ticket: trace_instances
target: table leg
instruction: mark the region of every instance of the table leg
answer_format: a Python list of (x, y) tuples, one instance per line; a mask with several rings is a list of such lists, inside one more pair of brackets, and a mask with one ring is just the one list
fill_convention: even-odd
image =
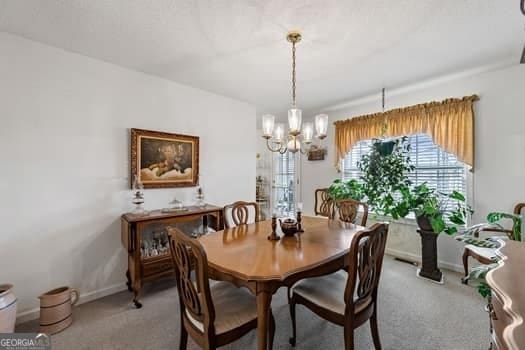
[(134, 295), (133, 302), (136, 308), (139, 309), (142, 307), (142, 303), (139, 300), (140, 295), (141, 287), (140, 281), (136, 281), (138, 282), (135, 282), (133, 287)]
[(129, 292), (133, 292), (132, 282), (130, 273), (129, 268), (126, 272), (126, 276), (127, 280), (126, 284)]
[(257, 323), (258, 345), (258, 350), (264, 350), (271, 349), (272, 344), (268, 343), (268, 333), (270, 321), (270, 314), (272, 294), (268, 291), (261, 290), (257, 294), (256, 300), (257, 302), (257, 309), (258, 319)]
[(202, 234), (207, 234), (208, 232), (208, 214), (206, 214), (202, 216), (203, 231)]

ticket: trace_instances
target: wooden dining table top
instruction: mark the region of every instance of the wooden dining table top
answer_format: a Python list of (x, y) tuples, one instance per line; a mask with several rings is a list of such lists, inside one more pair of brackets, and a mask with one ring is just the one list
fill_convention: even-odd
[(290, 237), (284, 237), (279, 225), (276, 231), (281, 238), (277, 241), (268, 240), (267, 236), (271, 233), (271, 220), (263, 221), (247, 225), (243, 225), (202, 236), (198, 239), (206, 251), (209, 266), (215, 269), (229, 274), (245, 281), (283, 280), (295, 273), (315, 268), (340, 257), (348, 254), (352, 237), (365, 227), (354, 224), (317, 217), (303, 217), (302, 224), (304, 232)]

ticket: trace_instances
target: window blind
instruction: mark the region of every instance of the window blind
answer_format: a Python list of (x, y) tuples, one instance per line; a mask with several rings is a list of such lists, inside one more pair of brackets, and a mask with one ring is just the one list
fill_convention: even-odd
[[(415, 171), (407, 175), (414, 185), (419, 185), (427, 181), (428, 186), (444, 193), (450, 193), (455, 190), (466, 196), (467, 192), (467, 186), (466, 165), (460, 161), (452, 154), (446, 152), (438, 146), (434, 144), (431, 137), (425, 134), (420, 134), (407, 137), (411, 146), (410, 155), (412, 163), (415, 167)], [(358, 142), (342, 161), (342, 177), (343, 181), (347, 181), (351, 179), (359, 180), (361, 173), (357, 165), (362, 155), (368, 153), (372, 144), (372, 140)], [(446, 209), (453, 209), (454, 201), (446, 204)]]

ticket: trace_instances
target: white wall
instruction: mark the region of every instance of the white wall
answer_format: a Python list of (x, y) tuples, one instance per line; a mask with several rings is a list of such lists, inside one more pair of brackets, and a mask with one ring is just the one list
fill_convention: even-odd
[[(255, 200), (255, 108), (247, 104), (150, 76), (0, 32), (0, 165), (0, 197), (2, 201), (0, 213), (0, 282), (13, 283), (19, 300), (19, 312), (24, 314), (39, 305), (37, 295), (54, 287), (65, 285), (79, 288), (85, 300), (122, 289), (125, 281), (126, 254), (120, 242), (120, 215), (131, 209), (129, 183), (129, 128), (140, 128), (200, 136), (200, 180), (208, 202), (221, 205), (238, 200)], [(174, 195), (188, 203), (194, 199), (195, 188), (146, 190), (146, 209), (166, 207)]]
[[(525, 201), (525, 65), (515, 65), (510, 67), (486, 69), (457, 75), (395, 91), (387, 91), (387, 110), (431, 101), (474, 94), (480, 95), (480, 101), (475, 103), (475, 166), (473, 174), (473, 204), (475, 211), (474, 222), (483, 222), (487, 213), (493, 211), (505, 211), (510, 212), (516, 203)], [(311, 194), (312, 200), (305, 200), (305, 213), (313, 213), (313, 192), (315, 188), (326, 187), (336, 178), (340, 177), (334, 167), (334, 149), (333, 145), (334, 129), (331, 124), (326, 142), (329, 154), (326, 161), (318, 162), (303, 161), (303, 193), (305, 197)], [(392, 227), (388, 242), (389, 251), (405, 257), (420, 257), (420, 246), (414, 225), (397, 224)], [(380, 111), (381, 105), (379, 93), (377, 98), (348, 102), (332, 110), (326, 110), (331, 122), (356, 116)], [(461, 265), (462, 244), (444, 234), (439, 239), (439, 257), (442, 266), (458, 269)]]

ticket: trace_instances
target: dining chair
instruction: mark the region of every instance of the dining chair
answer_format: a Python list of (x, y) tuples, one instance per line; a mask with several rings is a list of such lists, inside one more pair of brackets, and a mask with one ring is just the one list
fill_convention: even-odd
[(368, 214), (368, 204), (351, 199), (338, 199), (334, 200), (330, 200), (328, 205), (329, 211), (329, 218), (334, 219), (339, 218), (342, 222), (355, 223), (360, 216), (361, 218), (359, 225), (366, 226), (367, 222)]
[(255, 202), (236, 201), (234, 203), (227, 205), (223, 208), (223, 212), (224, 222), (226, 228), (230, 228), (241, 225), (246, 224), (257, 222), (259, 217), (259, 205)]
[(314, 213), (319, 216), (329, 217), (330, 213), (329, 203), (330, 201), (329, 197), (328, 188), (322, 188), (320, 189), (316, 189), (315, 192)]
[[(205, 349), (213, 349), (231, 343), (257, 327), (257, 310), (255, 297), (245, 289), (236, 287), (228, 282), (216, 282), (210, 285), (208, 275), (208, 265), (206, 253), (197, 239), (191, 238), (177, 228), (169, 227), (167, 229), (169, 235), (171, 256), (175, 267), (175, 272), (180, 308), (180, 338), (179, 349), (183, 350), (187, 348), (188, 333), (196, 343)], [(275, 328), (275, 320), (270, 310), (269, 345), (273, 344)]]
[(291, 290), (289, 294), (289, 305), (292, 322), (292, 330), (293, 334), (289, 341), (293, 347), (296, 343), (296, 304), (303, 305), (319, 316), (328, 321), (344, 327), (344, 342), (346, 350), (354, 350), (354, 330), (369, 320), (375, 349), (381, 349), (377, 318), (377, 295), (388, 230), (388, 224), (376, 223), (372, 227), (356, 233), (351, 242), (349, 255), (350, 259), (348, 273), (341, 271), (329, 275), (305, 279), (297, 283)]
[[(463, 256), (462, 258), (465, 276), (461, 279), (463, 284), (468, 284), (469, 270), (469, 257), (473, 258), (480, 263), (485, 265), (493, 263), (495, 258), (497, 257), (496, 252), (497, 248), (491, 248), (479, 247), (471, 244), (465, 245)], [(502, 238), (507, 239), (514, 240), (514, 234), (512, 230), (508, 229), (486, 228), (473, 233), (474, 237), (478, 238), (480, 233), (498, 234), (501, 235), (503, 234)], [(525, 203), (518, 203), (514, 208), (513, 213), (517, 215), (522, 215), (522, 211), (525, 207)]]

